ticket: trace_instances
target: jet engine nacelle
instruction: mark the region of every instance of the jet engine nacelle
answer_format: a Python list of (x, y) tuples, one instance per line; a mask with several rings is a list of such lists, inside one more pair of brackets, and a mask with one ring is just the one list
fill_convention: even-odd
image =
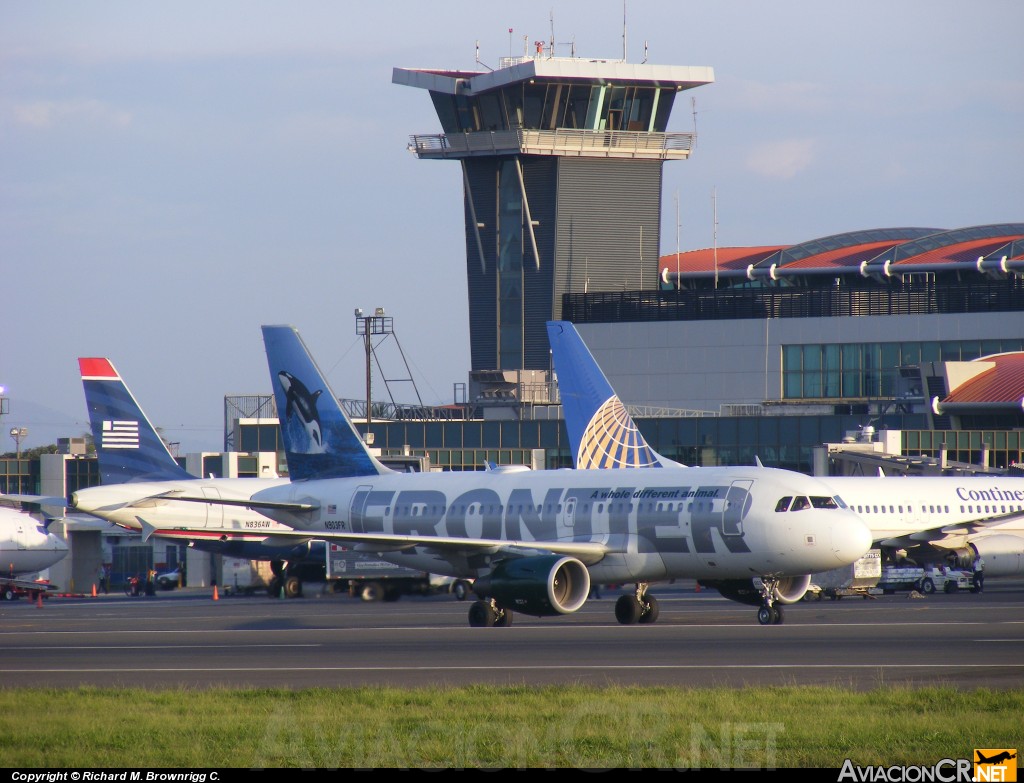
[(985, 577), (1002, 576), (1016, 576), (1024, 574), (1024, 537), (1007, 534), (998, 534), (977, 539), (969, 544), (970, 549), (983, 560), (983, 572)]
[[(701, 585), (716, 589), (727, 599), (754, 606), (761, 606), (763, 602), (759, 579), (742, 580), (700, 581)], [(811, 581), (811, 575), (783, 577), (778, 580), (774, 596), (775, 601), (784, 604), (792, 604), (800, 601), (807, 591)]]
[(547, 555), (505, 560), (498, 564), (488, 576), (475, 580), (472, 590), (482, 597), (495, 599), (502, 607), (534, 616), (550, 616), (575, 612), (585, 603), (590, 591), (590, 576), (586, 566), (580, 561), (569, 556)]

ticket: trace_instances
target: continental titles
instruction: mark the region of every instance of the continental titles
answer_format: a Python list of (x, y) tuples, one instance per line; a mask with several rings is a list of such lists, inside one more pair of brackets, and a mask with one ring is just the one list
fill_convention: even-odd
[(956, 487), (956, 493), (957, 497), (965, 501), (971, 501), (975, 502), (982, 501), (1024, 501), (1024, 490), (1005, 490), (995, 487), (989, 489), (981, 490), (969, 489), (965, 487)]

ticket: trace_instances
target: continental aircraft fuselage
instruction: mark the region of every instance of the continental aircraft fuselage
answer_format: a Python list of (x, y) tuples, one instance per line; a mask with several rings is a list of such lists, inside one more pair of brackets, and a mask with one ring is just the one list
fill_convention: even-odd
[[(940, 552), (947, 550), (971, 560), (970, 552), (982, 557), (987, 576), (1012, 576), (1024, 574), (1024, 478), (1015, 477), (951, 476), (909, 477), (829, 477), (821, 479), (868, 525), (876, 542), (893, 546), (930, 544)], [(1007, 517), (1007, 521), (986, 526), (1002, 517)]]

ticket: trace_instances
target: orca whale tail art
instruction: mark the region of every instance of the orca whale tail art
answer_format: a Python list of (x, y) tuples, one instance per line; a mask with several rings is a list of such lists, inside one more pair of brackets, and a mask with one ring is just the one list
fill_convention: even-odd
[(283, 442), (291, 481), (382, 474), (392, 472), (372, 455), (342, 409), (323, 374), (314, 361), (297, 331), (291, 326), (266, 326), (262, 329), (279, 417)]

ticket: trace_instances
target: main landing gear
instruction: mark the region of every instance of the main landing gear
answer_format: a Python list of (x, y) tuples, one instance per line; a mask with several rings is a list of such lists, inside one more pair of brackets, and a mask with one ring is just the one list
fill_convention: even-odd
[(507, 627), (512, 625), (513, 613), (508, 609), (500, 607), (494, 599), (476, 600), (469, 608), (469, 623), (471, 627)]
[(763, 625), (776, 624), (782, 624), (784, 620), (782, 606), (776, 603), (776, 589), (778, 585), (778, 579), (768, 578), (761, 578), (761, 590), (762, 603), (757, 612), (758, 622)]
[(615, 605), (615, 612), (616, 618), (620, 624), (651, 624), (657, 621), (659, 613), (659, 607), (657, 598), (647, 592), (648, 583), (638, 583), (634, 592), (623, 595), (618, 598)]

